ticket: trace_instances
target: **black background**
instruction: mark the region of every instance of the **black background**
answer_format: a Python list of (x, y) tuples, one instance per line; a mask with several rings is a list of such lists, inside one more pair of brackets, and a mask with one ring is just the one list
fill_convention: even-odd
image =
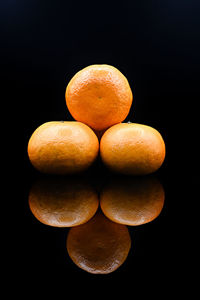
[[(9, 266), (8, 278), (27, 286), (34, 290), (40, 285), (54, 288), (77, 285), (83, 282), (102, 284), (116, 282), (131, 283), (132, 288), (139, 289), (142, 294), (148, 285), (148, 292), (157, 293), (160, 285), (165, 293), (187, 289), (189, 279), (192, 275), (192, 270), (187, 268), (193, 266), (196, 239), (194, 217), (199, 196), (198, 192), (199, 170), (199, 111), (198, 104), (200, 97), (199, 81), (200, 77), (200, 3), (194, 0), (132, 1), (113, 2), (109, 1), (87, 2), (28, 0), (10, 0), (0, 2), (0, 22), (1, 44), (0, 54), (1, 72), (1, 93), (2, 115), (5, 119), (2, 132), (2, 147), (5, 152), (6, 169), (4, 177), (8, 183), (6, 201), (8, 208), (6, 215), (8, 233), (7, 238), (11, 245), (7, 250)], [(137, 228), (130, 228), (132, 239), (132, 250), (126, 262), (114, 273), (102, 276), (92, 275), (77, 268), (67, 256), (65, 245), (68, 230), (52, 228), (41, 224), (33, 217), (28, 207), (28, 193), (33, 181), (39, 176), (29, 163), (26, 150), (29, 137), (38, 126), (45, 122), (55, 120), (72, 120), (66, 108), (64, 95), (67, 83), (77, 71), (91, 64), (109, 64), (115, 66), (126, 76), (132, 89), (134, 98), (131, 110), (126, 120), (155, 127), (162, 135), (166, 144), (166, 159), (162, 167), (156, 174), (164, 186), (166, 195), (165, 206), (160, 216), (153, 222)], [(100, 183), (107, 171), (97, 165), (88, 173)]]

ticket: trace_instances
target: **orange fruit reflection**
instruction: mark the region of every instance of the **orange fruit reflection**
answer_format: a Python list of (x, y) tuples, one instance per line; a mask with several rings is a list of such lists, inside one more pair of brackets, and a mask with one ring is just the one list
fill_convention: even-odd
[(97, 210), (99, 203), (98, 196), (95, 190), (85, 181), (81, 178), (58, 177), (54, 178), (43, 178), (36, 182), (32, 187), (29, 194), (29, 206), (31, 211), (36, 218), (41, 222), (47, 225), (58, 227), (69, 227), (78, 225), (82, 224), (86, 222), (94, 215)]
[(139, 225), (147, 223), (155, 219), (160, 213), (163, 207), (165, 194), (164, 193), (164, 189), (160, 182), (156, 179), (151, 177), (143, 177), (138, 178), (134, 177), (130, 177), (117, 177), (113, 178), (109, 184), (104, 188), (100, 196), (100, 205), (103, 212), (108, 218), (115, 222), (127, 225)]
[(67, 239), (67, 250), (70, 257), (75, 264), (82, 269), (90, 273), (97, 274), (105, 274), (113, 272), (123, 264), (127, 257), (131, 246), (131, 240), (128, 229), (125, 225), (117, 224), (113, 222), (108, 219), (99, 211), (90, 221), (83, 225), (71, 228), (69, 231)]

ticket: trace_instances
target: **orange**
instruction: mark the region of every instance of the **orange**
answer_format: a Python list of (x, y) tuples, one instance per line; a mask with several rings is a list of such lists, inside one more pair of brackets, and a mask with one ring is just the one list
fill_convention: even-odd
[(122, 224), (133, 226), (141, 225), (152, 221), (158, 217), (162, 210), (164, 203), (164, 199), (165, 195), (163, 187), (159, 181), (155, 178), (149, 177), (148, 176), (136, 178), (128, 176), (124, 178), (122, 177), (117, 178), (113, 178), (111, 181), (103, 190), (100, 197), (100, 202), (101, 208), (104, 214), (110, 219), (115, 222)]
[(128, 228), (124, 225), (117, 224), (111, 221), (105, 217), (102, 213), (98, 212), (90, 221), (85, 224), (75, 227), (71, 228), (68, 234), (67, 241), (67, 250), (70, 257), (75, 264), (80, 268), (90, 273), (97, 274), (105, 274), (113, 272), (117, 269), (123, 264), (127, 257), (131, 246), (131, 240)]
[(40, 171), (45, 173), (60, 174), (76, 173), (87, 169), (94, 161), (98, 155), (99, 147), (98, 139), (94, 132), (86, 125), (82, 123), (73, 121), (65, 121), (63, 122), (54, 121), (45, 123), (36, 129), (29, 140), (28, 147), (28, 152), (29, 158), (34, 167)]
[(155, 129), (149, 126), (133, 123), (122, 123), (113, 126), (107, 130), (104, 134), (101, 139), (100, 146), (100, 153), (102, 160), (111, 170), (125, 174), (141, 175), (153, 173), (160, 168), (164, 160), (165, 156), (165, 144), (163, 139), (160, 133)]
[(82, 224), (86, 222), (94, 215), (97, 210), (99, 203), (98, 196), (94, 189), (82, 178), (73, 178), (65, 177), (61, 178), (57, 177), (58, 178), (43, 178), (34, 183), (30, 191), (29, 196), (29, 205), (30, 209), (33, 214), (40, 222), (50, 226), (59, 227), (69, 227), (76, 226)]
[(117, 69), (112, 66), (103, 64), (101, 65), (92, 65), (85, 68), (78, 72), (70, 81), (66, 89), (66, 103), (69, 111), (75, 120), (80, 121), (97, 130), (102, 130), (121, 122), (125, 119), (129, 112), (132, 102), (132, 92), (126, 77)]

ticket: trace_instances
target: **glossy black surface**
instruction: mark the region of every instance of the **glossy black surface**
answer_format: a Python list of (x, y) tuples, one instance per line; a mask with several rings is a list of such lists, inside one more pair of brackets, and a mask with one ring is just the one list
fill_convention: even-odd
[[(120, 282), (113, 287), (115, 291), (126, 283), (132, 291), (156, 295), (161, 287), (163, 295), (168, 293), (172, 295), (188, 289), (190, 279), (194, 276), (193, 267), (198, 262), (195, 257), (198, 222), (197, 210), (199, 194), (199, 112), (198, 105), (200, 94), (199, 86), (200, 48), (200, 25), (199, 12), (200, 6), (198, 1), (125, 1), (117, 3), (80, 3), (65, 1), (2, 1), (0, 5), (1, 43), (0, 56), (2, 89), (1, 94), (2, 103), (6, 105), (1, 114), (6, 117), (3, 128), (6, 137), (1, 139), (5, 155), (2, 160), (7, 164), (4, 172), (6, 209), (2, 211), (5, 221), (3, 230), (6, 236), (7, 271), (4, 277), (21, 291), (27, 286), (32, 293), (42, 286), (45, 291), (62, 290), (74, 286), (76, 292), (81, 283), (93, 285), (97, 283), (97, 291), (100, 292), (102, 285)], [(160, 170), (154, 174), (163, 185), (165, 192), (165, 202), (161, 214), (153, 221), (147, 224), (135, 227), (129, 227), (132, 243), (128, 257), (122, 266), (113, 273), (106, 275), (92, 275), (80, 269), (70, 259), (66, 250), (66, 241), (68, 229), (50, 227), (39, 222), (32, 214), (28, 205), (28, 194), (33, 183), (41, 175), (30, 165), (26, 150), (29, 137), (38, 126), (45, 122), (53, 120), (72, 120), (66, 108), (64, 96), (66, 85), (74, 74), (85, 66), (101, 63), (110, 64), (118, 68), (127, 78), (133, 91), (133, 105), (126, 120), (152, 126), (161, 132), (166, 144), (166, 159)], [(100, 189), (108, 178), (113, 176), (98, 161), (87, 173), (88, 178)]]

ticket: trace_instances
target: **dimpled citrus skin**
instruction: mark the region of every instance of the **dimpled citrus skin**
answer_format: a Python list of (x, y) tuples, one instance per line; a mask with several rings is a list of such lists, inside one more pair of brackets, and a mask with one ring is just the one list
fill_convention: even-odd
[(126, 78), (119, 70), (112, 66), (103, 64), (101, 65), (92, 65), (87, 67), (76, 73), (69, 83), (66, 89), (66, 95), (65, 93), (67, 107), (75, 120), (80, 121), (97, 130), (102, 130), (107, 128), (124, 120), (128, 114), (132, 103), (132, 91)]
[(98, 196), (95, 190), (82, 178), (58, 178), (43, 178), (35, 182), (31, 188), (29, 195), (29, 205), (30, 209), (33, 214), (40, 222), (50, 226), (59, 227), (69, 227), (76, 226), (82, 224), (86, 222), (94, 215), (98, 208), (99, 204)]
[(99, 147), (98, 139), (92, 130), (86, 125), (82, 123), (74, 121), (53, 121), (45, 123), (36, 129), (29, 140), (28, 147), (28, 156), (33, 166), (41, 172), (55, 174), (68, 174), (82, 171), (88, 168), (94, 161), (98, 155)]
[(131, 240), (130, 235), (126, 226), (118, 224), (112, 222), (108, 219), (99, 211), (90, 221), (80, 226), (75, 227), (70, 229), (67, 239), (67, 249), (68, 253), (72, 260), (77, 266), (86, 271), (90, 273), (97, 274), (105, 274), (110, 273), (114, 271), (121, 266), (126, 259), (128, 255), (131, 245)]
[(161, 183), (155, 178), (148, 177), (148, 176), (136, 178), (128, 176), (124, 178), (115, 178), (111, 180), (108, 184), (103, 190), (100, 196), (100, 202), (101, 208), (103, 212), (108, 218), (117, 223), (132, 226), (136, 226), (140, 225), (145, 224), (154, 220), (161, 212), (164, 204), (164, 200), (165, 196), (164, 189)]
[(159, 169), (163, 162), (165, 157), (165, 144), (162, 137), (158, 131), (152, 127), (140, 124), (132, 123), (122, 123), (113, 126), (107, 130), (104, 134), (101, 139), (100, 146), (100, 154), (103, 162), (112, 170), (121, 173), (126, 174), (139, 175), (143, 175), (152, 173)]

